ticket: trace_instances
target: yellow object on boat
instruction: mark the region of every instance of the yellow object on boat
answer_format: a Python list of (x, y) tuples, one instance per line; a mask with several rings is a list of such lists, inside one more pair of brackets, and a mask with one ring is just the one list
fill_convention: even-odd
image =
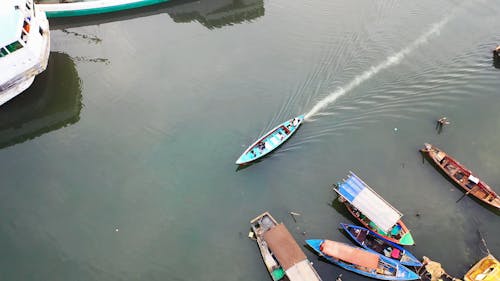
[(493, 255), (489, 254), (473, 266), (464, 276), (464, 281), (496, 281), (500, 280), (500, 263)]

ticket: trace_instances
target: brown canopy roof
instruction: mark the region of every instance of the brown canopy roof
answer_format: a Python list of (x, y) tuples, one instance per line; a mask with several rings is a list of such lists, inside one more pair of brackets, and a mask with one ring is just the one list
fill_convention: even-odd
[(321, 245), (321, 251), (327, 255), (346, 262), (365, 267), (372, 269), (377, 269), (378, 267), (379, 259), (378, 255), (367, 251), (338, 242), (328, 240), (324, 240), (324, 241)]
[(308, 259), (305, 255), (290, 233), (282, 223), (281, 223), (264, 234), (264, 239), (271, 250), (274, 254), (285, 271), (299, 262)]

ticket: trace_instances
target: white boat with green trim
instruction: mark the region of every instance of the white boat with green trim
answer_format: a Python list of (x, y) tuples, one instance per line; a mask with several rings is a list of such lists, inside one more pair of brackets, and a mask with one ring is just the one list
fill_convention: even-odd
[(113, 12), (125, 10), (147, 6), (167, 2), (170, 0), (37, 0), (38, 6), (45, 11), (48, 18), (66, 17), (81, 16)]
[(50, 38), (48, 21), (44, 13), (39, 10), (32, 0), (10, 0), (8, 1), (0, 1), (0, 25), (2, 29), (0, 33), (0, 105), (4, 104), (28, 88), (33, 82), (36, 75), (42, 72), (46, 69), (49, 56), (50, 46)]

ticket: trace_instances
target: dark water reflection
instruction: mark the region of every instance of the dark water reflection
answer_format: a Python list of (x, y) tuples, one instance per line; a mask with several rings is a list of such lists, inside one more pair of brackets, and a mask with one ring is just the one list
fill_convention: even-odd
[(7, 104), (0, 111), (0, 148), (6, 147), (32, 139), (44, 134), (78, 122), (80, 117), (80, 112), (82, 107), (81, 96), (81, 82), (76, 69), (75, 64), (72, 58), (66, 54), (57, 52), (51, 52), (47, 68), (42, 74), (38, 75), (30, 88)]
[[(478, 229), (483, 234), (492, 253), (500, 255), (499, 216), (467, 196), (456, 202), (464, 194), (423, 159), (419, 151), (425, 141), (437, 145), (468, 167), (498, 191), (500, 159), (500, 72), (492, 66), (491, 49), (498, 44), (499, 1), (322, 1), (175, 1), (126, 12), (62, 20), (52, 20), (51, 47), (62, 66), (51, 68), (55, 74), (19, 97), (17, 109), (4, 108), (0, 156), (0, 221), (0, 248), (4, 249), (0, 280), (212, 280), (225, 281), (270, 280), (254, 241), (247, 238), (250, 219), (267, 210), (286, 225), (301, 246), (305, 239), (324, 238), (351, 243), (338, 229), (339, 223), (356, 223), (342, 204), (337, 203), (331, 186), (352, 170), (402, 213), (417, 243), (409, 249), (417, 256), (427, 256), (442, 263), (447, 272), (458, 278), (483, 255)], [(238, 170), (234, 161), (251, 142), (281, 122), (309, 110), (344, 87), (347, 91), (323, 108), (277, 151), (257, 164)], [(315, 254), (303, 248), (324, 280), (334, 280), (339, 273), (348, 281), (370, 280), (319, 260)], [(451, 122), (439, 135), (435, 129), (437, 118), (446, 115)], [(443, 22), (435, 33), (423, 37), (438, 22)], [(37, 108), (47, 100), (54, 100), (57, 105)], [(294, 221), (288, 214), (293, 211), (302, 214)]]

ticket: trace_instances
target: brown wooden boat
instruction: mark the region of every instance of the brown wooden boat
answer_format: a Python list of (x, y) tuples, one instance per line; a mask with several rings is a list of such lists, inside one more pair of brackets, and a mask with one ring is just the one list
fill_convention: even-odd
[(500, 198), (494, 190), (483, 181), (473, 175), (471, 171), (440, 149), (430, 144), (425, 143), (425, 149), (421, 149), (422, 152), (429, 156), (442, 171), (459, 186), (466, 191), (466, 194), (470, 194), (487, 204), (497, 209), (500, 209)]

